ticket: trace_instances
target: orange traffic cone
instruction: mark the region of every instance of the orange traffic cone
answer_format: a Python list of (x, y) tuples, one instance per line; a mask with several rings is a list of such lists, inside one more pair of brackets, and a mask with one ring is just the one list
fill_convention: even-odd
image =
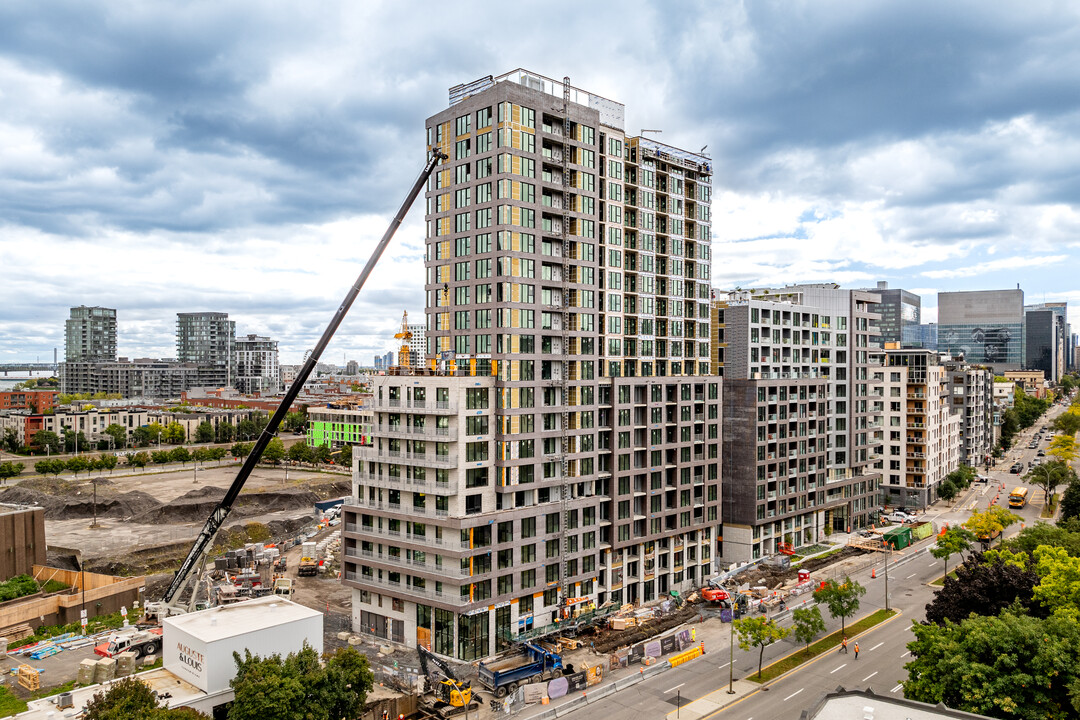
[(872, 568), (872, 579), (876, 579), (876, 568)]

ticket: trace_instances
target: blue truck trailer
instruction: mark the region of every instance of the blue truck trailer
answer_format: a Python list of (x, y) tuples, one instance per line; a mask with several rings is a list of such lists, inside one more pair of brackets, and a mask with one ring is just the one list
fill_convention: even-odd
[(571, 666), (564, 667), (561, 656), (532, 643), (522, 643), (522, 652), (506, 658), (481, 662), (478, 669), (478, 681), (498, 698), (502, 698), (522, 685), (532, 682), (546, 681), (573, 671)]

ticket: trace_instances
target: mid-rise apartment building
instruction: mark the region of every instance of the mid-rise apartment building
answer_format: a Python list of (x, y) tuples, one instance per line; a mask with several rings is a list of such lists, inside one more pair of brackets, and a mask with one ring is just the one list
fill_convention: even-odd
[(427, 207), (425, 370), (374, 378), (374, 447), (357, 453), (356, 505), (345, 507), (345, 583), (354, 589), (354, 628), (380, 636), (431, 644), (436, 652), (467, 660), (489, 655), (522, 633), (553, 626), (589, 603), (650, 601), (700, 583), (719, 551), (721, 387), (709, 374), (710, 162), (700, 155), (625, 134), (621, 103), (521, 70), (451, 89), (451, 106), (427, 121), (428, 144), (450, 155), (429, 181)]
[(330, 404), (324, 407), (314, 406), (307, 409), (307, 444), (314, 447), (325, 445), (332, 448), (339, 448), (345, 445), (371, 445), (374, 416), (370, 408), (363, 406), (350, 406)]
[(948, 474), (959, 467), (961, 414), (952, 411), (948, 371), (941, 364), (937, 353), (924, 350), (903, 350), (886, 348), (884, 352), (885, 364), (875, 372), (881, 375), (883, 414), (882, 499), (888, 505), (923, 508), (936, 500), (939, 486)]
[(65, 325), (65, 362), (115, 361), (117, 353), (117, 315), (115, 309), (100, 307), (79, 306), (70, 309), (70, 316)]
[(60, 365), (60, 376), (61, 392), (71, 394), (84, 393), (93, 394), (102, 393), (119, 395), (124, 398), (172, 399), (179, 398), (182, 392), (197, 385), (199, 380), (199, 370), (195, 364), (143, 358), (130, 361), (124, 358), (108, 362), (65, 362)]
[(724, 379), (724, 561), (743, 561), (776, 552), (779, 542), (797, 546), (818, 541), (827, 529), (841, 531), (870, 525), (879, 477), (871, 465), (878, 440), (878, 418), (870, 402), (873, 385), (868, 369), (875, 360), (876, 316), (867, 309), (873, 297), (860, 291), (839, 290), (836, 286), (804, 286), (773, 290), (717, 292), (713, 305), (713, 339), (724, 342), (713, 370)]
[(278, 361), (278, 342), (268, 337), (249, 334), (236, 339), (234, 353), (234, 387), (242, 393), (250, 394), (261, 393), (274, 394), (282, 389), (280, 368)]
[(194, 363), (198, 369), (198, 385), (205, 387), (230, 387), (234, 376), (235, 346), (235, 322), (228, 319), (228, 314), (219, 312), (177, 313), (177, 358), (182, 363)]
[(960, 415), (960, 453), (959, 462), (972, 467), (988, 466), (995, 442), (994, 431), (994, 401), (993, 397), (994, 375), (987, 367), (969, 365), (960, 359), (945, 359), (941, 360), (947, 374), (949, 401), (952, 411)]

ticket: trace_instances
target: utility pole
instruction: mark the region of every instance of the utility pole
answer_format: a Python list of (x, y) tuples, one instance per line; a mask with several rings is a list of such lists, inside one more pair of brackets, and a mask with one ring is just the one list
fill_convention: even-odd
[(888, 580), (889, 553), (891, 546), (887, 540), (883, 540), (885, 547), (885, 570), (884, 574), (885, 584), (885, 607), (886, 611), (890, 610), (889, 603)]

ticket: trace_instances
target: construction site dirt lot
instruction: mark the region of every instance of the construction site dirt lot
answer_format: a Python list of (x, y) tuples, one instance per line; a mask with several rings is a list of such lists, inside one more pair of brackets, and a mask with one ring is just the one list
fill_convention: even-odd
[[(212, 510), (236, 476), (239, 464), (228, 463), (181, 470), (94, 476), (97, 487), (97, 503), (91, 478), (30, 478), (0, 492), (0, 502), (44, 506), (49, 547), (80, 548), (87, 570), (126, 575), (147, 574), (176, 568)], [(289, 535), (315, 522), (313, 504), (319, 500), (346, 496), (350, 491), (349, 475), (292, 468), (285, 468), (259, 467), (251, 474), (222, 533), (253, 523), (265, 526), (258, 531), (268, 537), (250, 538), (261, 542)], [(97, 527), (91, 527), (96, 509)]]

